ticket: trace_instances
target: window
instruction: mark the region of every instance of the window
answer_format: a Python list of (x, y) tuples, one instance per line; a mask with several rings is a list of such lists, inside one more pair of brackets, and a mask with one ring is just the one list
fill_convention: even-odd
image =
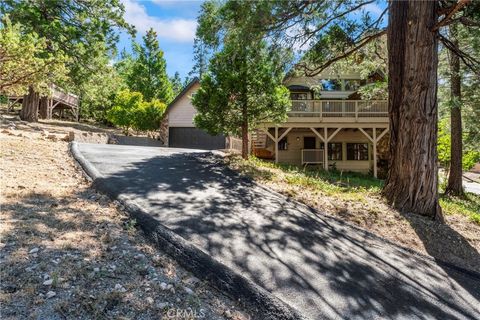
[(278, 150), (287, 150), (288, 148), (287, 137), (285, 137), (281, 139), (278, 143)]
[[(328, 143), (328, 160), (338, 161), (342, 161), (343, 156), (342, 155), (342, 143)], [(324, 145), (322, 142), (320, 145), (320, 149), (324, 150)]]
[(337, 79), (323, 79), (322, 81), (321, 79), (322, 90), (325, 91), (341, 91), (342, 89), (342, 85), (341, 80)]
[(342, 159), (342, 143), (328, 143), (328, 160), (334, 160), (341, 161)]
[(368, 144), (366, 143), (347, 143), (347, 160), (368, 160)]
[(308, 94), (306, 93), (291, 93), (290, 96), (291, 100), (307, 100), (308, 98)]

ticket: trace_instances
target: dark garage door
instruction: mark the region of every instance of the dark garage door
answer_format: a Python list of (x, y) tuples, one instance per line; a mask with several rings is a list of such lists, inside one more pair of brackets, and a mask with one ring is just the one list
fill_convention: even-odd
[(207, 149), (225, 149), (225, 138), (223, 135), (213, 136), (197, 128), (187, 127), (169, 127), (169, 146), (172, 147), (186, 148)]

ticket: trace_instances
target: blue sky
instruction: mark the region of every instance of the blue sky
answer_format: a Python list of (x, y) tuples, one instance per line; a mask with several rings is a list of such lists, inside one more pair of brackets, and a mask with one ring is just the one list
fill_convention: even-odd
[[(158, 33), (160, 46), (164, 52), (167, 65), (167, 72), (171, 77), (177, 70), (182, 78), (186, 76), (193, 66), (193, 42), (197, 23), (196, 21), (202, 1), (186, 1), (152, 0), (148, 1), (122, 0), (126, 10), (125, 17), (126, 21), (136, 27), (137, 31), (137, 41), (141, 41), (141, 38), (151, 26)], [(119, 52), (125, 48), (127, 51), (131, 51), (131, 40), (129, 36), (123, 34), (118, 45)]]

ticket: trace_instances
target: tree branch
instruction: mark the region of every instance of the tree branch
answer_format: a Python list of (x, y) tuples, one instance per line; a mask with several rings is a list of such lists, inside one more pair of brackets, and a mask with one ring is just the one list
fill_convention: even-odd
[(445, 14), (445, 17), (441, 20), (433, 27), (431, 31), (437, 31), (438, 29), (451, 23), (452, 19), (451, 21), (452, 16), (472, 1), (470, 0), (458, 0), (457, 4), (451, 8), (449, 12)]
[(463, 51), (450, 40), (444, 36), (440, 34), (438, 35), (439, 39), (451, 53), (457, 55), (470, 70), (475, 73), (479, 75), (480, 75), (480, 61), (468, 54)]
[(383, 30), (375, 34), (368, 36), (363, 39), (353, 48), (327, 61), (320, 66), (315, 68), (309, 68), (307, 64), (308, 62), (302, 64), (298, 64), (295, 68), (304, 70), (306, 76), (311, 77), (315, 76), (319, 74), (327, 68), (336, 62), (342, 59), (346, 58), (360, 49), (372, 41), (386, 34), (387, 30)]

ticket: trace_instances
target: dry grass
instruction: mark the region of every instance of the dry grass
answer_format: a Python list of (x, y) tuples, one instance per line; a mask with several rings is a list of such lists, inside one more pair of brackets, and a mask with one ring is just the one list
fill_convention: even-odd
[[(1, 289), (0, 294), (0, 313), (2, 319), (158, 319), (175, 309), (203, 312), (207, 319), (244, 319), (248, 317), (238, 310), (238, 305), (180, 267), (170, 258), (150, 245), (135, 227), (135, 222), (128, 219), (127, 215), (105, 197), (90, 189), (88, 181), (84, 178), (69, 154), (67, 143), (41, 132), (46, 128), (52, 133), (51, 125), (28, 125), (3, 120), (0, 136), (1, 179), (0, 266)], [(57, 138), (62, 138), (72, 128), (62, 126), (57, 123), (54, 128)], [(194, 293), (187, 293), (185, 287), (192, 289)], [(49, 292), (54, 292), (56, 296), (49, 298)]]
[(231, 168), (249, 176), (261, 184), (328, 214), (337, 217), (361, 227), (401, 245), (472, 270), (480, 271), (480, 224), (476, 223), (480, 209), (480, 197), (471, 194), (465, 199), (442, 198), (441, 203), (446, 215), (446, 224), (442, 224), (414, 214), (403, 214), (389, 207), (380, 194), (382, 181), (357, 174), (351, 174), (329, 173), (317, 170), (306, 170), (300, 167), (280, 165), (254, 158), (245, 161), (237, 156), (227, 157), (227, 163)]

